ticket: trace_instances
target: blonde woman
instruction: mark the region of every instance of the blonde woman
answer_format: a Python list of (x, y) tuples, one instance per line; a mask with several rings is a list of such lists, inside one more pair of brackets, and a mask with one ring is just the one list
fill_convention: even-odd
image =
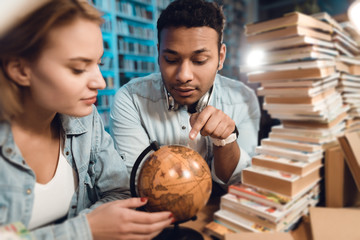
[(37, 239), (150, 239), (157, 235), (162, 229), (170, 225), (173, 220), (171, 212), (149, 213), (133, 210), (146, 204), (147, 199), (129, 198), (127, 170), (114, 148), (112, 139), (104, 130), (101, 119), (94, 106), (98, 90), (106, 87), (99, 69), (103, 52), (103, 45), (100, 27), (102, 19), (98, 11), (84, 1), (72, 0), (50, 0), (5, 34), (0, 39), (0, 226), (16, 222), (22, 222)]

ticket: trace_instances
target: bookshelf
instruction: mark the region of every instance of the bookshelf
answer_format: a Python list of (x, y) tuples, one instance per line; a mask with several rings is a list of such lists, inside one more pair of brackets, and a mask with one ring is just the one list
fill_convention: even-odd
[(123, 85), (133, 78), (147, 75), (158, 70), (157, 61), (157, 53), (156, 46), (157, 42), (156, 21), (161, 11), (169, 4), (171, 0), (91, 0), (91, 3), (99, 10), (104, 13), (103, 17), (105, 21), (102, 26), (102, 30), (104, 42), (104, 55), (102, 60), (105, 65), (100, 68), (107, 85), (106, 89), (99, 91), (98, 97), (96, 105), (105, 125), (105, 129), (109, 132), (109, 114), (111, 105), (116, 91)]

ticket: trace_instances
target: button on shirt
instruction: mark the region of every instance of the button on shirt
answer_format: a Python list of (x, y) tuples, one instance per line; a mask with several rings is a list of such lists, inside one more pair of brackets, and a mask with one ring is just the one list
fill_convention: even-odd
[(240, 181), (240, 174), (242, 169), (250, 165), (251, 157), (254, 153), (257, 144), (260, 116), (260, 111), (258, 101), (254, 91), (239, 81), (233, 80), (217, 74), (213, 86), (213, 92), (210, 97), (209, 104), (221, 110), (234, 120), (239, 131), (239, 138), (236, 140), (240, 148), (241, 154), (238, 164), (231, 177), (227, 183), (223, 183), (216, 175), (213, 166), (213, 146), (209, 137), (198, 136), (200, 139), (193, 141), (189, 139), (190, 126), (189, 121), (189, 114), (186, 106), (181, 106), (177, 111), (169, 111), (167, 108), (167, 99), (164, 92), (164, 87), (160, 73), (155, 73), (145, 77), (134, 79), (119, 89), (114, 100), (110, 115), (112, 135), (114, 139), (116, 148), (124, 160), (130, 174), (133, 165), (137, 158), (141, 153), (152, 141), (156, 141), (161, 145), (166, 145), (177, 144), (189, 146), (200, 153), (207, 162), (212, 170), (212, 176), (215, 181), (225, 186)]

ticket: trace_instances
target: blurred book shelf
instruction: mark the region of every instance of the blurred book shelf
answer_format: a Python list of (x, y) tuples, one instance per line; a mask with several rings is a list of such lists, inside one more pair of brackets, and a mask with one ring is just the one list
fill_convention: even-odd
[(104, 54), (102, 60), (103, 65), (101, 71), (106, 82), (106, 89), (99, 91), (98, 98), (96, 105), (101, 116), (106, 130), (110, 132), (109, 125), (109, 118), (110, 108), (116, 91), (123, 85), (133, 78), (143, 76), (158, 71), (157, 60), (157, 52), (156, 47), (157, 41), (156, 22), (160, 13), (172, 0), (91, 0), (92, 4), (103, 13), (104, 22), (102, 26), (103, 39), (104, 43)]

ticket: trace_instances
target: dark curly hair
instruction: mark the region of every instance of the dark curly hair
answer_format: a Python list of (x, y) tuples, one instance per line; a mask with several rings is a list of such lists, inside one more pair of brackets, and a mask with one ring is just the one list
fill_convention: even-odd
[(159, 45), (160, 43), (160, 37), (161, 31), (165, 28), (176, 27), (185, 27), (189, 28), (196, 27), (209, 27), (215, 30), (218, 34), (218, 46), (220, 50), (223, 39), (223, 33), (225, 25), (225, 19), (222, 7), (217, 4), (213, 2), (209, 2), (202, 0), (175, 0), (174, 2), (170, 3), (166, 9), (161, 13), (157, 22), (158, 40)]

